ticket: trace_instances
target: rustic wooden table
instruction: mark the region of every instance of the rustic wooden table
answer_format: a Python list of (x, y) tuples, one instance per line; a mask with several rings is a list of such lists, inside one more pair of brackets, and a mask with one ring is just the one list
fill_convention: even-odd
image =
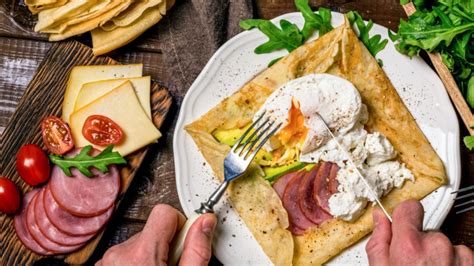
[[(169, 85), (174, 98), (174, 104), (162, 129), (165, 136), (161, 139), (159, 144), (154, 146), (146, 158), (142, 168), (133, 182), (125, 201), (115, 215), (113, 220), (109, 225), (99, 247), (91, 258), (91, 262), (100, 259), (107, 248), (123, 241), (142, 229), (149, 213), (154, 205), (158, 203), (165, 203), (181, 209), (176, 190), (172, 146), (173, 127), (176, 121), (179, 107), (187, 88), (176, 88), (170, 84), (162, 59), (163, 55), (160, 48), (160, 38), (156, 34), (156, 30), (152, 29), (131, 44), (113, 53), (111, 57), (122, 63), (143, 63), (145, 73), (162, 82)], [(47, 40), (47, 35), (33, 33), (32, 28), (34, 22), (31, 15), (21, 6), (17, 5), (18, 0), (3, 0), (0, 4), (0, 135), (7, 124), (28, 83), (33, 76), (37, 67), (51, 45)], [(359, 11), (363, 17), (390, 28), (395, 31), (401, 18), (405, 17), (405, 13), (399, 4), (399, 0), (361, 0), (357, 1), (337, 0), (331, 1), (319, 0), (310, 2), (313, 8), (324, 6), (338, 12)], [(465, 244), (474, 249), (474, 212), (458, 215), (450, 214), (440, 230), (446, 233), (454, 244)], [(292, 0), (255, 0), (256, 16), (268, 19), (289, 12), (296, 11)], [(474, 153), (470, 153), (460, 142), (462, 154), (462, 186), (474, 185)], [(466, 134), (466, 129), (460, 124), (462, 134)], [(89, 39), (85, 38), (80, 40), (89, 44)]]

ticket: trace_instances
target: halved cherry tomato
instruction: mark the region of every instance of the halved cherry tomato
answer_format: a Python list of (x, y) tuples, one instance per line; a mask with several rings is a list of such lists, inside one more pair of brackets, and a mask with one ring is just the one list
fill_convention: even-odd
[(49, 160), (47, 156), (39, 146), (35, 144), (28, 144), (21, 147), (17, 154), (16, 159), (16, 167), (17, 171), (22, 179), (29, 185), (34, 186), (45, 182), (49, 179), (50, 173), (50, 164)]
[(11, 214), (15, 213), (18, 209), (20, 205), (20, 194), (18, 189), (16, 185), (11, 180), (4, 177), (3, 177), (1, 178), (0, 179), (0, 211), (6, 213)]
[(68, 125), (59, 118), (55, 116), (50, 116), (42, 119), (41, 125), (43, 141), (48, 150), (52, 153), (61, 155), (72, 149), (74, 145), (71, 133)]
[(109, 118), (105, 116), (99, 115), (90, 115), (86, 120), (82, 129), (82, 134), (87, 140), (93, 144), (101, 146), (106, 146), (112, 144), (116, 144), (120, 142), (122, 138), (123, 134), (122, 130), (114, 121)]

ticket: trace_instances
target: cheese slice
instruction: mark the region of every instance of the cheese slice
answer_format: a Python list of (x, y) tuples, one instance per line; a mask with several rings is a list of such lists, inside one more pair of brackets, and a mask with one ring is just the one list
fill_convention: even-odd
[(134, 64), (130, 65), (106, 65), (84, 66), (77, 66), (73, 68), (69, 77), (62, 108), (62, 120), (69, 123), (69, 117), (73, 111), (77, 96), (83, 84), (94, 81), (104, 80), (116, 78), (141, 77), (143, 65), (141, 64)]
[(151, 119), (150, 89), (151, 81), (150, 75), (145, 77), (132, 78), (126, 79), (126, 78), (97, 81), (84, 84), (79, 92), (75, 102), (74, 111), (78, 110), (98, 98), (112, 90), (127, 81), (127, 80), (131, 82), (135, 92), (147, 116)]
[[(127, 81), (126, 82), (75, 112), (70, 117), (70, 125), (71, 131), (74, 141), (76, 147), (81, 147), (92, 144), (86, 140), (82, 134), (82, 130), (84, 123), (89, 116), (94, 115), (102, 115), (107, 117), (114, 121), (123, 131), (123, 138), (120, 143), (114, 146), (114, 150), (118, 151), (123, 157), (147, 145), (156, 141), (162, 135), (148, 117), (142, 107), (133, 89), (131, 82)], [(93, 145), (98, 149), (103, 149), (103, 147)]]

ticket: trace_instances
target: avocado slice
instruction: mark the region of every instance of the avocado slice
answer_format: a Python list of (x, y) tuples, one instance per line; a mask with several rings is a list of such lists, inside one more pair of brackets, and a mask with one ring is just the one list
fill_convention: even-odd
[[(233, 146), (249, 127), (251, 125), (247, 125), (246, 127), (226, 130), (221, 130), (217, 129), (212, 132), (212, 134), (216, 140), (223, 144), (230, 145), (228, 146)], [(271, 161), (273, 157), (271, 153), (268, 152), (263, 149), (261, 149), (256, 155), (254, 160), (255, 160), (259, 165), (261, 160), (270, 161)], [(248, 138), (251, 134), (249, 132)]]
[(263, 168), (265, 175), (265, 179), (272, 183), (278, 179), (281, 176), (289, 172), (295, 171), (300, 169), (306, 166), (306, 164), (302, 162), (297, 161), (290, 164), (282, 166), (276, 167), (265, 167)]
[(216, 140), (220, 142), (221, 143), (226, 144), (230, 146), (233, 146), (249, 127), (251, 125), (248, 125), (243, 128), (239, 128), (226, 130), (221, 130), (217, 129), (212, 132), (212, 134)]

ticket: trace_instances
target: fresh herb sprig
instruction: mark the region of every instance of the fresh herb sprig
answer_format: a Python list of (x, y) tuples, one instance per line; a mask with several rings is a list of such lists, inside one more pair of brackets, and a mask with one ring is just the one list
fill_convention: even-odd
[[(386, 39), (382, 39), (380, 34), (378, 34), (371, 37), (369, 35), (370, 30), (373, 26), (373, 21), (369, 20), (367, 24), (365, 24), (363, 19), (359, 13), (355, 11), (351, 11), (346, 14), (349, 20), (352, 25), (355, 23), (359, 31), (359, 38), (361, 42), (365, 45), (374, 58), (376, 57), (377, 53), (384, 49), (389, 40)], [(383, 66), (383, 61), (380, 59), (376, 59), (380, 66)]]
[[(285, 49), (290, 52), (302, 45), (304, 42), (304, 37), (302, 33), (296, 25), (286, 20), (281, 20), (280, 25), (281, 29), (274, 25), (271, 21), (259, 19), (248, 19), (240, 21), (240, 27), (246, 30), (249, 30), (253, 28), (257, 28), (266, 35), (268, 36), (269, 40), (265, 43), (255, 48), (254, 52), (257, 54), (269, 53), (281, 49)], [(270, 66), (282, 57), (272, 61), (269, 65)]]
[(67, 176), (72, 176), (70, 168), (73, 167), (77, 168), (81, 173), (88, 177), (92, 177), (93, 175), (89, 168), (93, 167), (104, 173), (108, 172), (108, 165), (113, 164), (126, 164), (126, 160), (117, 152), (112, 152), (113, 145), (108, 146), (98, 155), (93, 157), (88, 154), (92, 149), (92, 145), (88, 145), (83, 148), (75, 157), (68, 157), (55, 155), (51, 154), (49, 157), (52, 163), (55, 164), (61, 168)]
[[(471, 0), (444, 0), (430, 1), (418, 0), (414, 0), (413, 3), (418, 10), (406, 20), (401, 20), (397, 35), (392, 37), (392, 40), (396, 42), (396, 47), (399, 52), (406, 54), (410, 56), (416, 55), (422, 50), (429, 52), (436, 52), (440, 54), (444, 63), (453, 75), (456, 82), (470, 107), (474, 109), (474, 44), (474, 2)], [(474, 137), (469, 136), (464, 139), (465, 146), (471, 149), (474, 148)], [(407, 4), (409, 0), (402, 0), (400, 4)]]
[[(269, 20), (257, 19), (252, 19), (242, 20), (240, 23), (240, 27), (246, 30), (257, 28), (269, 38), (267, 42), (255, 48), (254, 52), (257, 54), (269, 53), (278, 50), (285, 49), (290, 52), (304, 44), (304, 43), (314, 31), (319, 31), (320, 36), (333, 29), (331, 22), (331, 10), (324, 8), (320, 8), (318, 13), (313, 12), (310, 7), (307, 0), (295, 0), (296, 7), (303, 15), (305, 22), (303, 29), (301, 31), (297, 25), (284, 19), (280, 20), (280, 28), (279, 28)], [(270, 66), (283, 57), (279, 57), (271, 61), (268, 66)]]
[(321, 7), (318, 9), (318, 13), (313, 12), (310, 7), (307, 0), (295, 0), (295, 4), (297, 9), (301, 12), (304, 18), (305, 22), (302, 30), (301, 31), (304, 37), (304, 40), (307, 40), (312, 34), (315, 30), (319, 31), (319, 35), (321, 36), (328, 32), (332, 30), (333, 28), (331, 24), (331, 13), (330, 9), (325, 8)]
[(465, 136), (463, 139), (463, 141), (466, 147), (470, 150), (472, 150), (474, 147), (474, 136)]
[[(307, 0), (295, 0), (296, 7), (302, 14), (305, 21), (302, 29), (300, 30), (297, 25), (286, 20), (280, 20), (280, 29), (270, 21), (261, 19), (249, 19), (240, 21), (240, 27), (246, 30), (257, 28), (269, 38), (267, 42), (255, 48), (254, 52), (257, 54), (269, 53), (278, 50), (285, 49), (289, 52), (291, 52), (300, 46), (312, 35), (314, 31), (318, 31), (320, 37), (321, 36), (332, 30), (331, 19), (332, 17), (330, 9), (320, 7), (317, 12), (313, 12)], [(376, 35), (370, 38), (369, 32), (373, 25), (372, 20), (366, 25), (363, 21), (362, 17), (356, 12), (349, 12), (348, 15), (352, 24), (356, 24), (359, 29), (359, 39), (363, 42), (374, 57), (379, 52), (384, 49), (388, 41), (387, 39), (382, 40), (381, 35)], [(271, 61), (268, 66), (270, 66), (282, 58), (282, 56)], [(382, 61), (378, 59), (379, 64), (382, 65)]]
[(418, 10), (406, 20), (401, 20), (397, 34), (392, 40), (397, 41), (396, 46), (397, 50), (410, 56), (417, 55), (421, 50), (440, 53), (443, 61), (451, 72), (471, 108), (474, 108), (474, 85), (471, 86), (472, 91), (469, 91), (469, 82), (474, 75), (474, 47), (472, 44), (474, 40), (474, 4), (470, 1), (458, 1), (440, 0), (435, 2), (432, 6), (425, 6), (423, 1), (414, 2)]

